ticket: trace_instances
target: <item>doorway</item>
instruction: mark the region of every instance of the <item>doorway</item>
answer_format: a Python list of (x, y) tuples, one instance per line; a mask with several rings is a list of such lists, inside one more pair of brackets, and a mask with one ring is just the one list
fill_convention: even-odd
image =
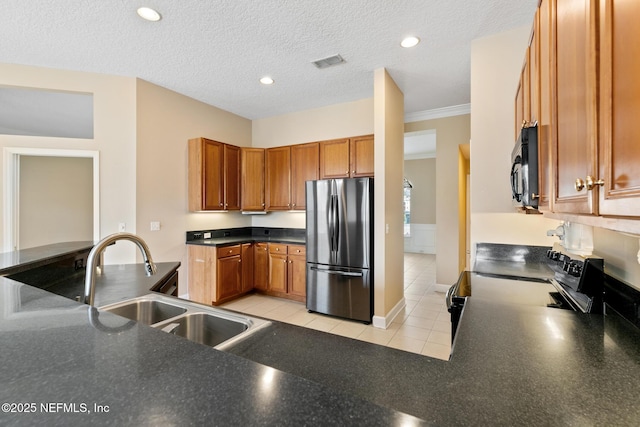
[(63, 241), (86, 240), (98, 241), (99, 236), (99, 151), (21, 148), (4, 148), (4, 197), (3, 252)]

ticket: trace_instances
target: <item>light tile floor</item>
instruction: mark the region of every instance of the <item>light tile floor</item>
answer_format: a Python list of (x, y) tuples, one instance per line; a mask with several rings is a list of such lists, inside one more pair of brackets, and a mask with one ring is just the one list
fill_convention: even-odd
[(308, 313), (303, 303), (257, 294), (251, 294), (220, 306), (233, 310), (352, 338), (444, 360), (449, 360), (451, 332), (450, 316), (446, 309), (444, 294), (433, 290), (435, 283), (435, 255), (425, 254), (405, 253), (404, 262), (404, 289), (406, 306), (387, 329), (382, 329), (356, 322), (314, 313)]

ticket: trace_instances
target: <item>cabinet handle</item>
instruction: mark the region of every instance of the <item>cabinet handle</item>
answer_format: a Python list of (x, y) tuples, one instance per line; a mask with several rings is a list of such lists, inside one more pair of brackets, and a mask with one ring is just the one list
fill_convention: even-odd
[(539, 199), (540, 197), (540, 195), (535, 193), (531, 193), (531, 198), (532, 200)]
[(594, 181), (593, 177), (587, 175), (586, 180), (586, 187), (588, 191), (592, 190), (596, 186), (603, 186), (605, 181), (601, 179)]
[(580, 192), (581, 191), (585, 188), (585, 182), (581, 178), (577, 178), (575, 181), (574, 188), (575, 186), (576, 191)]

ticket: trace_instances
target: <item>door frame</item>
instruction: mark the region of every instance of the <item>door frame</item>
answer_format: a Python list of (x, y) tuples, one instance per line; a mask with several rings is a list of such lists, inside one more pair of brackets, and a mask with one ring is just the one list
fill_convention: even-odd
[(85, 150), (50, 149), (15, 147), (5, 147), (3, 151), (4, 166), (3, 193), (3, 252), (15, 251), (19, 244), (20, 161), (20, 156), (59, 157), (70, 157), (91, 158), (93, 162), (93, 240), (98, 241), (100, 237), (100, 208), (99, 203), (100, 199), (99, 188), (99, 151)]

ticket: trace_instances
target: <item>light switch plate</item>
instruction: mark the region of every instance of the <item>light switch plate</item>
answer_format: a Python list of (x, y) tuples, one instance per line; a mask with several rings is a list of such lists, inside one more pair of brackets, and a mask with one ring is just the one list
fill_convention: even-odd
[(153, 231), (159, 231), (161, 227), (161, 225), (159, 221), (154, 221), (150, 222), (150, 230)]

